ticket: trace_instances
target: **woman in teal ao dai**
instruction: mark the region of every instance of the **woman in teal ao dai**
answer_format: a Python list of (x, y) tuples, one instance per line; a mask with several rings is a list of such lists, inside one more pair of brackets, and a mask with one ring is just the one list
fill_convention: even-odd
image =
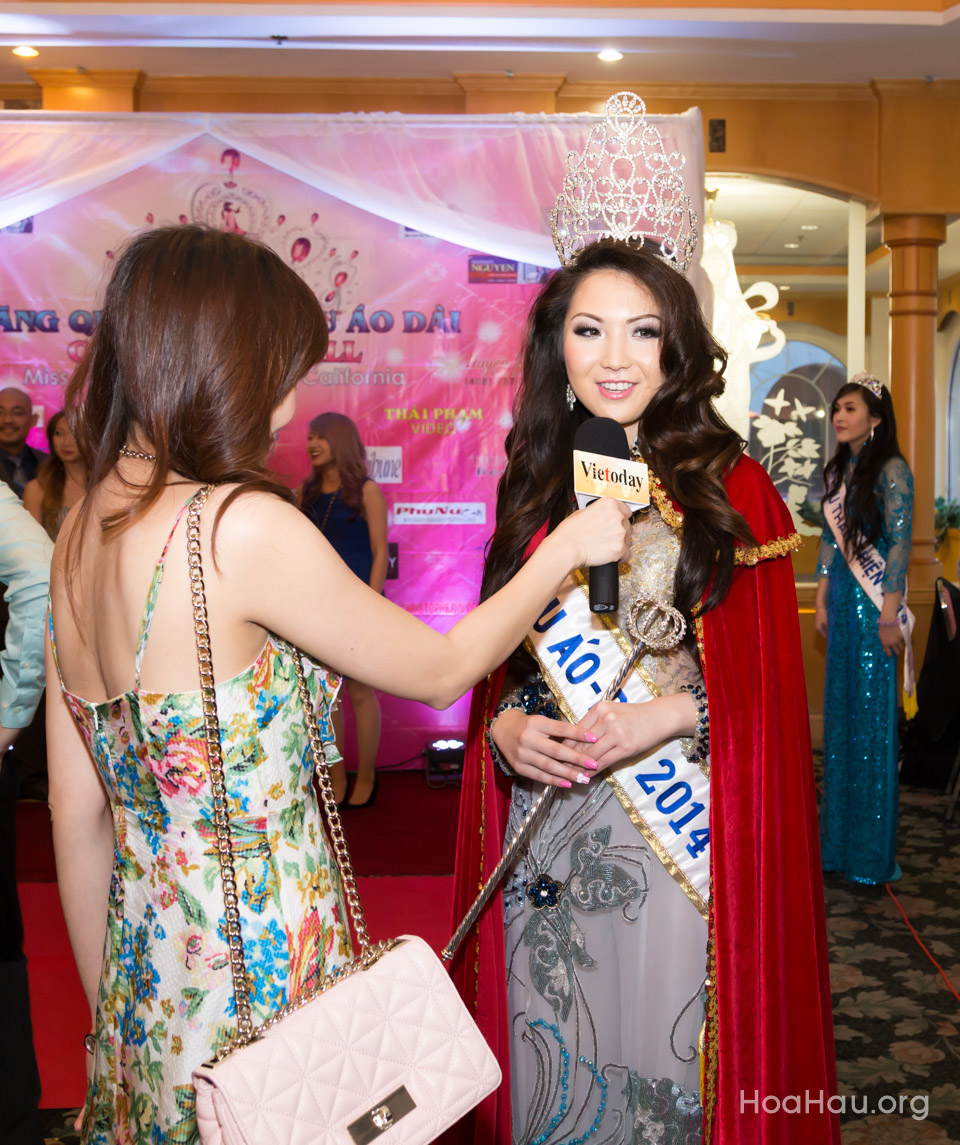
[(186, 225), (136, 235), (114, 264), (100, 323), (67, 391), (67, 403), (89, 466), (89, 492), (64, 523), (53, 560), (47, 679), (62, 686), (47, 708), (50, 798), (60, 894), (73, 951), (91, 1013), (85, 1044), (89, 1083), (81, 1127), (83, 1145), (193, 1145), (198, 1139), (192, 1072), (237, 1034), (237, 1013), (201, 697), (184, 511), (202, 489), (211, 488), (193, 542), (200, 544), (242, 942), (255, 1026), (349, 960), (352, 950), (338, 874), (311, 786), (311, 755), (293, 658), (294, 642), (303, 649), (308, 692), (327, 741), (331, 706), (343, 675), (436, 707), (445, 707), (506, 657), (572, 568), (626, 555), (626, 510), (608, 502), (576, 514), (557, 541), (498, 594), (443, 635), (414, 619), (355, 577), (266, 467), (273, 437), (294, 415), (297, 383), (326, 352), (328, 337), (320, 304), (305, 283), (270, 249), (239, 236)]
[(866, 538), (886, 564), (879, 588), (880, 608), (860, 585), (828, 522), (823, 532), (817, 574), (816, 628), (827, 638), (827, 664), (824, 706), (824, 769), (820, 824), (823, 870), (841, 872), (851, 881), (876, 885), (901, 877), (895, 857), (898, 807), (897, 658), (905, 642), (897, 617), (905, 591), (911, 540), (913, 477), (897, 443), (895, 418), (889, 392), (869, 375), (860, 375), (839, 390), (831, 411), (839, 445), (826, 470), (825, 508), (842, 487), (846, 490), (847, 535), (855, 539), (853, 550)]

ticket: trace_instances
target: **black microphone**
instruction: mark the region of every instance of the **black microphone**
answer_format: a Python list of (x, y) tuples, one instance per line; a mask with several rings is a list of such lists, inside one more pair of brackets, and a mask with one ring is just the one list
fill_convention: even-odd
[[(612, 418), (602, 417), (593, 417), (582, 423), (575, 432), (574, 449), (589, 453), (604, 455), (615, 461), (630, 461), (630, 452), (625, 431), (621, 425)], [(592, 612), (603, 613), (616, 611), (619, 605), (618, 562), (613, 562), (603, 565), (589, 567), (589, 605)]]

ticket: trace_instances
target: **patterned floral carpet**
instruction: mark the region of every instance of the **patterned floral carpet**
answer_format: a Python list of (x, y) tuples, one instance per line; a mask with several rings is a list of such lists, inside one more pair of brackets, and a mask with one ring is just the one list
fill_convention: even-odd
[[(841, 1114), (843, 1145), (960, 1145), (960, 1006), (915, 941), (887, 890), (848, 884), (835, 874), (826, 876), (826, 902), (840, 1095), (847, 1107)], [(918, 933), (956, 988), (960, 991), (960, 815), (949, 825), (944, 820), (945, 798), (924, 791), (902, 790), (898, 858), (905, 875), (892, 889)], [(79, 1139), (71, 1125), (77, 1111), (44, 1110), (46, 1141), (74, 1145)]]
[[(944, 1145), (960, 1143), (960, 1006), (908, 930), (887, 890), (846, 883), (839, 875), (826, 875), (826, 902), (840, 1095), (846, 1095), (848, 1109), (841, 1114), (843, 1145)], [(897, 856), (904, 872), (902, 880), (890, 886), (919, 935), (959, 992), (960, 988), (960, 817), (948, 824), (944, 821), (945, 798), (923, 790), (902, 790)], [(898, 1112), (883, 1113), (895, 1104)]]

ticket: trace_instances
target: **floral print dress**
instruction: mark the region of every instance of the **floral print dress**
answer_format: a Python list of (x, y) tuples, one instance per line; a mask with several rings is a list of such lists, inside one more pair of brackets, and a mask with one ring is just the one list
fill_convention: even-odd
[[(61, 689), (88, 746), (112, 807), (115, 851), (95, 1027), (96, 1052), (82, 1132), (83, 1145), (187, 1145), (198, 1140), (191, 1072), (237, 1031), (199, 691), (168, 694), (141, 691), (140, 670), (170, 539), (155, 570), (140, 630), (133, 689), (110, 700), (95, 704)], [(253, 665), (216, 687), (245, 953), (255, 1025), (350, 958), (351, 947), (338, 876), (311, 787), (312, 762), (290, 646), (270, 634)], [(333, 741), (328, 717), (340, 680), (303, 660), (323, 740)], [(56, 660), (52, 615), (49, 631)]]

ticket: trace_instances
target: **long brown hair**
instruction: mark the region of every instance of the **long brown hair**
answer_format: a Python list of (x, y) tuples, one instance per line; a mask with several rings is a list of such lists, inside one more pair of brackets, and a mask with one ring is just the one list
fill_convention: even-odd
[[(89, 490), (99, 485), (115, 466), (119, 450), (133, 433), (157, 456), (153, 474), (125, 508), (103, 519), (102, 528), (107, 534), (126, 528), (143, 515), (158, 498), (171, 470), (190, 482), (239, 484), (223, 504), (219, 516), (240, 493), (258, 488), (292, 501), (292, 492), (268, 473), (267, 459), (271, 445), (270, 413), (325, 352), (329, 337), (319, 301), (306, 284), (269, 248), (245, 237), (195, 225), (162, 227), (134, 237), (120, 254), (107, 287), (100, 322), (67, 388), (66, 404), (73, 412), (78, 442), (89, 471)], [(85, 519), (91, 501), (88, 497), (80, 516)]]
[[(886, 463), (892, 458), (903, 457), (898, 441), (896, 421), (892, 399), (886, 387), (882, 387), (880, 397), (859, 381), (851, 380), (838, 390), (830, 409), (831, 421), (842, 398), (857, 392), (865, 402), (869, 415), (880, 419), (857, 456), (844, 506), (848, 533), (854, 558), (860, 556), (868, 546), (884, 533), (884, 518), (874, 490)], [(851, 446), (845, 442), (838, 445), (824, 472), (825, 488), (824, 503), (836, 494), (844, 480), (846, 468), (851, 456)], [(877, 381), (872, 375), (863, 373), (854, 376), (864, 381)]]
[(663, 381), (645, 409), (639, 424), (639, 446), (667, 492), (684, 510), (682, 546), (674, 584), (676, 606), (688, 612), (702, 600), (704, 612), (724, 598), (732, 578), (736, 540), (754, 543), (748, 524), (729, 504), (722, 478), (743, 452), (744, 441), (715, 411), (711, 400), (723, 393), (726, 354), (708, 330), (692, 285), (650, 250), (604, 239), (587, 247), (572, 265), (554, 274), (532, 306), (525, 331), (521, 381), (514, 403), (514, 425), (506, 439), (507, 467), (499, 483), (495, 532), (489, 547), (481, 591), (484, 599), (504, 585), (520, 565), (525, 547), (546, 519), (552, 529), (570, 512), (573, 495), (572, 453), (575, 430), (591, 414), (579, 401), (571, 413), (564, 402), (567, 377), (563, 351), (564, 324), (573, 294), (587, 276), (602, 269), (626, 274), (651, 292), (659, 307), (662, 327), (660, 362)]
[(46, 433), (49, 449), (48, 454), (40, 464), (36, 475), (42, 494), (41, 516), (44, 528), (52, 536), (55, 530), (57, 515), (63, 504), (64, 491), (66, 480), (66, 471), (64, 463), (57, 453), (54, 442), (54, 437), (57, 425), (66, 416), (66, 411), (62, 409), (51, 415), (46, 426)]
[[(362, 488), (368, 474), (363, 447), (356, 424), (346, 415), (333, 411), (320, 414), (309, 423), (309, 431), (328, 442), (340, 478), (343, 502), (354, 510), (354, 516), (361, 514), (363, 509)], [(320, 493), (321, 475), (319, 469), (314, 469), (302, 486), (302, 504), (308, 504)]]

